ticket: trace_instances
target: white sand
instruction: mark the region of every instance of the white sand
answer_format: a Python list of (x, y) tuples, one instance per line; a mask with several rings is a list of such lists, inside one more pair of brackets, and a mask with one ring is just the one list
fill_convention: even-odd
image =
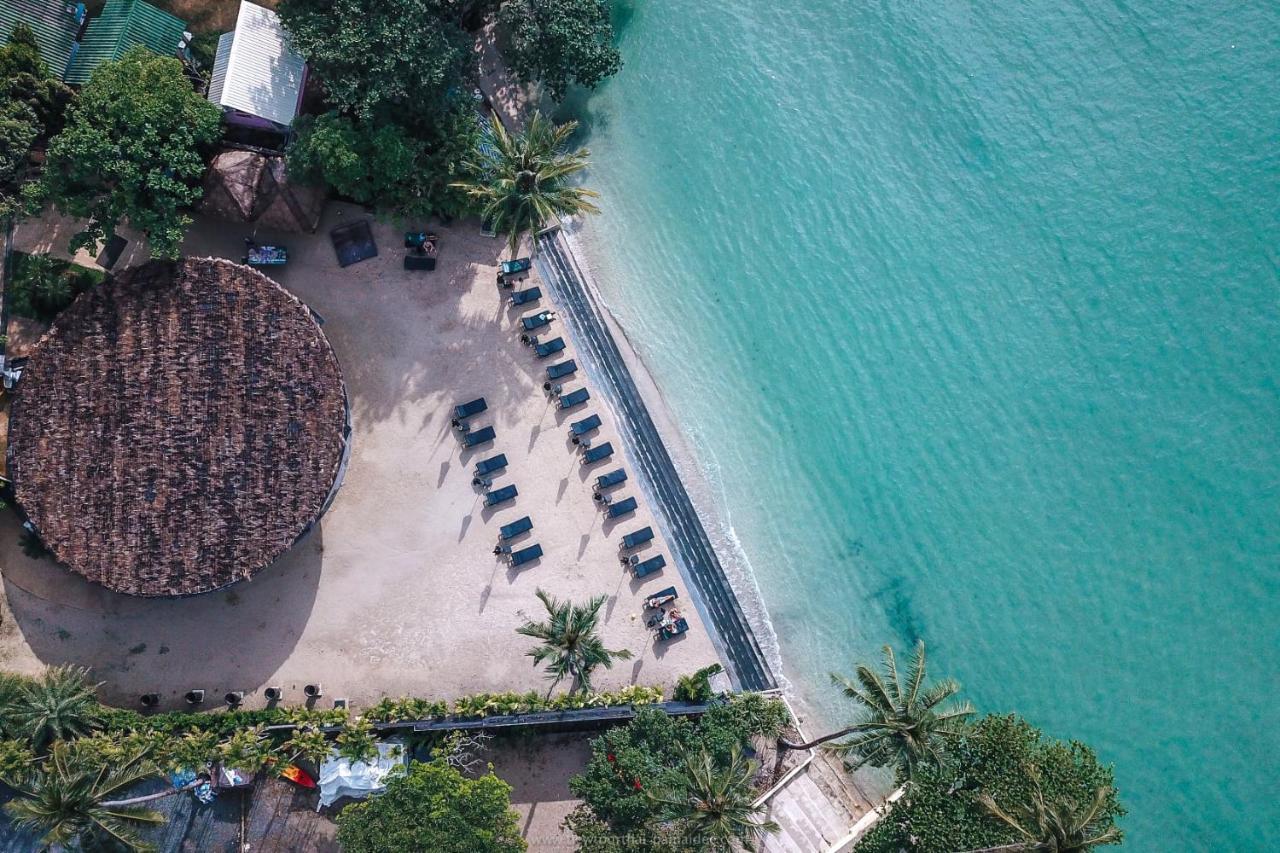
[[(624, 450), (606, 409), (593, 403), (565, 415), (551, 407), (540, 390), (544, 364), (516, 339), (520, 310), (507, 309), (493, 279), (502, 243), (480, 236), (474, 221), (436, 230), (441, 236), (441, 265), (432, 273), (402, 271), (402, 227), (374, 223), (381, 257), (341, 270), (326, 235), (330, 227), (365, 215), (351, 206), (331, 205), (317, 236), (258, 234), (260, 242), (280, 241), (290, 247), (291, 263), (275, 277), (326, 319), (325, 331), (343, 367), (353, 414), (353, 452), (342, 490), (321, 525), (274, 566), (226, 590), (173, 602), (135, 599), (108, 592), (49, 562), (28, 561), (16, 547), (18, 529), (11, 512), (0, 523), (0, 568), (4, 579), (0, 667), (27, 671), (64, 660), (93, 666), (107, 699), (130, 703), (139, 693), (155, 689), (173, 706), (187, 688), (247, 691), (249, 707), (261, 706), (260, 687), (280, 683), (288, 703), (300, 703), (302, 684), (321, 679), (328, 697), (346, 696), (359, 706), (386, 694), (449, 697), (479, 691), (546, 689), (547, 683), (524, 654), (532, 642), (514, 632), (525, 617), (542, 618), (535, 588), (578, 600), (605, 594), (601, 632), (609, 648), (629, 648), (636, 657), (596, 676), (597, 688), (673, 683), (676, 676), (715, 661), (715, 653), (693, 607), (686, 607), (690, 634), (656, 647), (642, 620), (642, 598), (673, 583), (687, 602), (686, 588), (674, 565), (638, 583), (620, 568), (616, 551), (622, 534), (654, 522), (647, 507), (618, 523), (605, 523), (591, 500), (591, 477), (627, 463), (624, 453), (588, 473), (580, 467), (567, 439), (567, 423), (597, 410), (606, 423), (599, 437)], [(500, 525), (528, 513), (536, 526), (526, 541), (541, 543), (546, 556), (521, 570), (510, 570), (490, 554)], [(451, 405), (484, 395), (490, 408), (473, 423), (495, 425), (497, 442), (473, 452), (463, 452), (448, 425)], [(494, 485), (516, 484), (521, 492), (514, 504), (488, 512), (470, 483), (473, 463), (501, 451), (511, 463)], [(246, 229), (213, 220), (196, 223), (187, 252), (239, 258)], [(30, 224), (18, 234), (18, 249), (52, 241)], [(671, 553), (657, 540), (644, 554)], [(639, 494), (631, 483), (614, 494)], [(65, 228), (51, 247), (65, 246)], [(586, 381), (580, 372), (566, 389)]]

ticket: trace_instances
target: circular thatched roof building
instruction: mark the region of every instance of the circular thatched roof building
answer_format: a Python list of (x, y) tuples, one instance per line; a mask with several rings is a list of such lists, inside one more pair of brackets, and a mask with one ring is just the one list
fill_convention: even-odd
[(146, 596), (173, 596), (208, 591), (248, 577), (277, 558), (318, 519), (338, 485), (349, 433), (345, 391), (337, 359), (308, 307), (261, 273), (226, 260), (186, 259), (128, 269), (81, 296), (59, 316), (30, 357), (12, 401), (8, 464), (17, 503), (56, 558), (87, 578), (120, 592)]

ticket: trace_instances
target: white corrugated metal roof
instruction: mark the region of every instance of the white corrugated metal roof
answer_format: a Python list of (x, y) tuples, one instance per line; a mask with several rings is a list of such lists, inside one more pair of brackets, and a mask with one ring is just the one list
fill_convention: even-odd
[(290, 125), (295, 117), (306, 64), (302, 58), (289, 51), (284, 31), (275, 12), (245, 0), (241, 0), (235, 32), (220, 36), (208, 97), (212, 102), (284, 125)]

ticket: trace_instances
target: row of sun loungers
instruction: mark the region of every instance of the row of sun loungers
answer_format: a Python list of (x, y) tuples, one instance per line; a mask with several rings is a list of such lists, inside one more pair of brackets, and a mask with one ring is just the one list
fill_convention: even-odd
[[(663, 641), (688, 631), (688, 623), (674, 607), (668, 610), (662, 608), (679, 597), (674, 586), (646, 598), (645, 607), (659, 611), (648, 623)], [(592, 465), (613, 457), (614, 449), (609, 440), (594, 446), (588, 437), (602, 427), (602, 421), (598, 414), (592, 414), (569, 425), (569, 432), (573, 444), (581, 448), (581, 465)], [(637, 511), (639, 501), (633, 496), (614, 501), (604, 492), (628, 481), (626, 470), (619, 468), (595, 477), (593, 498), (603, 507), (606, 517), (617, 520)], [(577, 373), (577, 363), (571, 358), (546, 367), (545, 391), (557, 400), (559, 409), (568, 410), (584, 404), (591, 399), (588, 389), (582, 387), (565, 394), (556, 382)], [(549, 326), (555, 318), (554, 312), (545, 310), (521, 318), (521, 341), (532, 347), (537, 358), (543, 359), (564, 351), (566, 344), (560, 336), (544, 341), (532, 333)], [(622, 561), (638, 579), (660, 572), (666, 567), (666, 556), (658, 554), (643, 560), (635, 555), (622, 557)], [(511, 566), (517, 566), (541, 556), (542, 548), (537, 544), (515, 551), (501, 544), (498, 550), (507, 554)], [(634, 550), (653, 540), (654, 530), (647, 526), (624, 535), (621, 548), (625, 551)], [(504, 542), (531, 529), (532, 521), (526, 516), (500, 529), (500, 541)], [(530, 304), (541, 297), (541, 291), (535, 287), (513, 293), (509, 299), (511, 306)], [(477, 466), (477, 477), (483, 477), (489, 471), (486, 460)], [(486, 493), (487, 506), (490, 498), (506, 490)], [(500, 284), (509, 285), (500, 272)], [(515, 497), (515, 489), (512, 485), (510, 499)]]

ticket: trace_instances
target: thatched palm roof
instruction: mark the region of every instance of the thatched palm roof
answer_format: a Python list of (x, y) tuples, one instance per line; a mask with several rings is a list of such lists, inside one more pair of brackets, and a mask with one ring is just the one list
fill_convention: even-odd
[(34, 350), (12, 402), (8, 463), (17, 501), (54, 555), (81, 575), (118, 591), (138, 595), (175, 595), (207, 591), (247, 577), (277, 559), (318, 516), (335, 481), (344, 450), (345, 392), (337, 359), (306, 306), (258, 271), (223, 260), (187, 259), (129, 269), (79, 297), (56, 321)]
[(255, 223), (268, 228), (296, 232), (314, 232), (318, 226), (326, 196), (324, 188), (296, 183), (287, 176), (286, 165), (282, 157), (248, 150), (230, 149), (221, 152), (214, 157), (205, 175), (201, 209), (208, 214), (235, 222)]

